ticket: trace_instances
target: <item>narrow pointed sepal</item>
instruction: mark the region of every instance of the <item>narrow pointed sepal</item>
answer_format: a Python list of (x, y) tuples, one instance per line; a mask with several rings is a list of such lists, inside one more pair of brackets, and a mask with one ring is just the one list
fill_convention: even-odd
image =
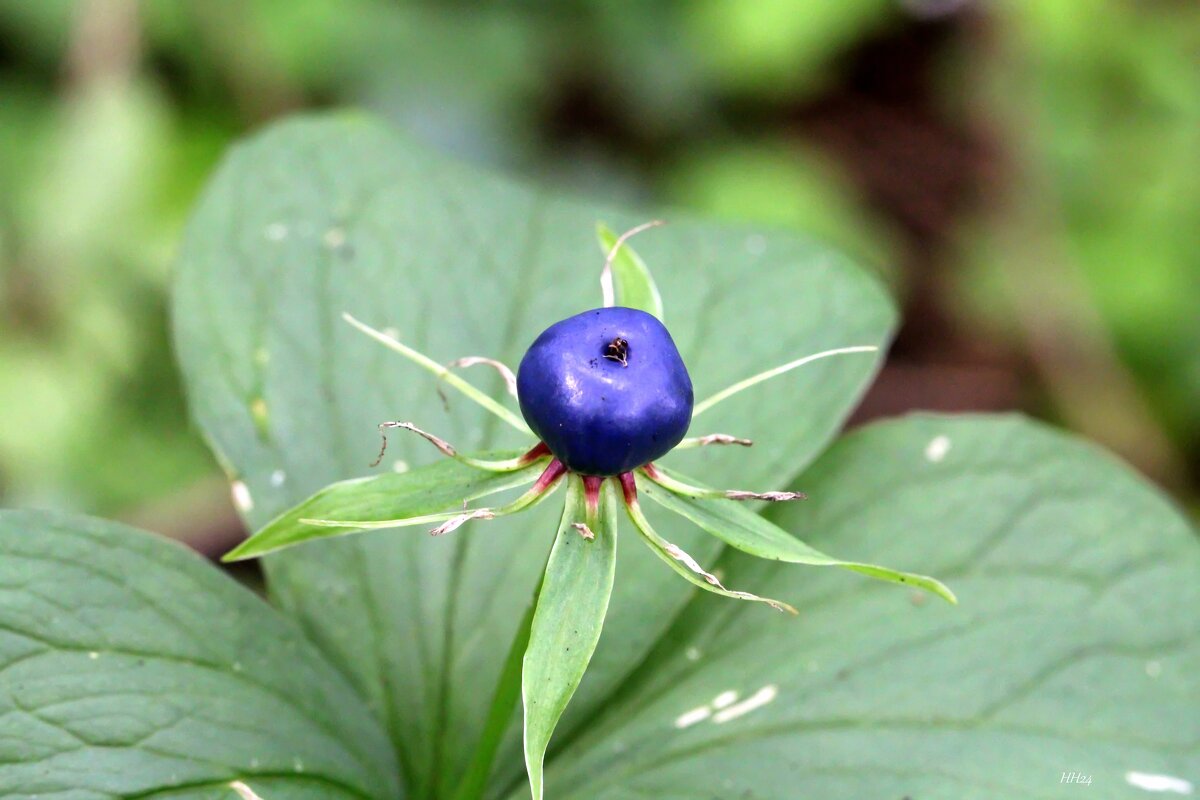
[[(298, 505), (278, 516), (225, 556), (223, 561), (237, 561), (256, 557), (312, 540), (345, 535), (381, 527), (399, 527), (439, 523), (457, 515), (464, 504), (496, 493), (526, 485), (535, 480), (541, 467), (537, 462), (511, 472), (484, 472), (455, 460), (447, 460), (403, 472), (392, 472), (330, 484)], [(506, 458), (518, 458), (520, 453), (491, 453)]]
[(638, 486), (642, 494), (666, 509), (682, 516), (733, 547), (760, 558), (817, 566), (835, 566), (886, 581), (917, 587), (931, 592), (952, 603), (958, 602), (954, 593), (940, 581), (929, 576), (901, 571), (873, 564), (837, 559), (815, 549), (740, 503), (693, 497), (671, 491), (645, 476), (638, 478)]
[(651, 274), (645, 263), (627, 243), (630, 238), (647, 229), (664, 225), (664, 221), (654, 220), (633, 228), (618, 236), (602, 224), (597, 224), (597, 234), (601, 247), (607, 256), (601, 275), (602, 303), (604, 307), (620, 306), (642, 310), (663, 320), (663, 301)]
[(489, 520), (514, 514), (532, 507), (541, 502), (555, 490), (566, 471), (558, 459), (552, 459), (530, 489), (508, 504), (492, 508), (480, 508), (445, 512), (416, 518), (396, 519), (386, 519), (370, 521), (338, 519), (320, 519), (308, 518), (299, 520), (305, 524), (317, 527), (338, 528), (347, 528), (354, 526), (362, 530), (383, 529), (435, 522), (441, 523), (429, 531), (430, 535), (439, 536), (454, 531), (470, 520)]
[(646, 545), (675, 571), (691, 583), (709, 592), (732, 598), (763, 603), (777, 610), (793, 614), (799, 613), (794, 607), (781, 601), (726, 588), (717, 576), (706, 570), (689, 554), (657, 533), (643, 512), (638, 501), (635, 479), (632, 473), (625, 473), (621, 478), (626, 510)]
[(815, 361), (835, 356), (860, 353), (876, 353), (880, 348), (873, 345), (864, 345), (837, 348), (810, 355), (764, 371), (738, 382), (696, 404), (693, 409), (693, 420), (721, 402), (743, 391), (763, 382)]
[(567, 471), (564, 465), (557, 459), (552, 459), (530, 489), (510, 503), (493, 509), (484, 508), (466, 511), (455, 516), (430, 531), (431, 535), (441, 535), (455, 530), (463, 524), (474, 519), (490, 520), (499, 517), (508, 516), (532, 508), (547, 498), (557, 488)]
[[(587, 506), (583, 479), (573, 474), (568, 479), (567, 498), (559, 529), (547, 564), (530, 631), (529, 643), (523, 659), (522, 682), (524, 756), (533, 800), (544, 800), (543, 775), (544, 755), (558, 721), (581, 680), (599, 640), (615, 576), (617, 536), (615, 494), (610, 483), (602, 488), (594, 511)], [(581, 535), (581, 527), (593, 534), (590, 538)]]

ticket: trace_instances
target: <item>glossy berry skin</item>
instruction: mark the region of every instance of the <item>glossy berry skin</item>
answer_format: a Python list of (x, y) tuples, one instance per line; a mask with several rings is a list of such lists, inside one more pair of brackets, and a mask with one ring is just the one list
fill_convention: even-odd
[(553, 324), (536, 339), (521, 361), (517, 375), (518, 397), (524, 420), (567, 468), (583, 475), (610, 476), (628, 472), (668, 453), (685, 435), (690, 423), (694, 398), (690, 377), (669, 332), (656, 317), (642, 311), (619, 306), (591, 310)]

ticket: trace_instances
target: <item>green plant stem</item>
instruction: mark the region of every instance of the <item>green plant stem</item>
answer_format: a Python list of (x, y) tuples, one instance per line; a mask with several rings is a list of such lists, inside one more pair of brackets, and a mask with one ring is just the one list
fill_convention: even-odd
[(492, 765), (521, 693), (521, 676), (523, 656), (528, 646), (534, 613), (541, 590), (543, 577), (538, 583), (513, 639), (494, 693), (482, 733), (471, 760), (456, 790), (452, 796), (452, 800), (477, 800), (483, 796)]

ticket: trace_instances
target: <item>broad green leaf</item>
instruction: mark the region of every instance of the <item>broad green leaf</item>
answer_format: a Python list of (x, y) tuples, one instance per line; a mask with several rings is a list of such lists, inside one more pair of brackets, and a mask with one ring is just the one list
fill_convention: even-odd
[[(344, 312), (445, 364), (463, 356), (485, 356), (515, 366), (532, 340), (551, 323), (596, 306), (602, 258), (594, 238), (597, 220), (624, 231), (648, 218), (542, 194), (516, 183), (451, 164), (362, 117), (326, 117), (280, 124), (233, 150), (199, 202), (180, 253), (174, 322), (192, 413), (233, 478), (252, 530), (332, 482), (361, 476), (378, 450), (378, 423), (399, 418), (438, 432), (464, 451), (527, 446), (527, 440), (401, 357), (344, 323)], [(409, 787), (420, 796), (464, 773), (487, 720), (491, 694), (553, 538), (557, 517), (550, 505), (445, 537), (374, 535), (311, 543), (264, 559), (271, 594), (353, 681), (387, 723)], [(668, 304), (670, 330), (689, 368), (698, 397), (707, 397), (734, 381), (811, 353), (845, 345), (884, 344), (894, 323), (891, 305), (875, 281), (832, 251), (795, 236), (719, 226), (672, 212), (665, 227), (638, 236), (636, 245)], [(731, 398), (708, 412), (698, 433), (725, 432), (754, 438), (755, 448), (699, 448), (668, 459), (716, 485), (762, 485), (790, 479), (829, 442), (877, 367), (877, 356), (822, 360)], [(557, 731), (551, 751), (580, 729), (643, 658), (694, 592), (630, 535), (618, 544), (619, 571), (602, 642)], [(722, 543), (684, 521), (665, 520), (659, 531), (704, 564), (714, 563)], [(494, 783), (524, 780), (520, 727), (513, 725), (497, 758)], [(425, 441), (393, 436), (387, 455), (414, 467), (440, 458)], [(472, 371), (461, 376), (507, 403), (501, 377)]]
[[(224, 557), (227, 562), (257, 557), (287, 547), (316, 539), (340, 536), (364, 530), (353, 526), (336, 527), (312, 524), (313, 520), (359, 520), (365, 523), (383, 520), (414, 520), (412, 524), (437, 524), (427, 517), (444, 512), (457, 513), (470, 501), (532, 482), (544, 465), (535, 465), (508, 473), (486, 472), (450, 459), (401, 473), (389, 472), (384, 474), (340, 481), (322, 489), (308, 499), (277, 517)], [(488, 454), (489, 458), (506, 458), (520, 456), (520, 451)]]
[(176, 543), (118, 525), (80, 517), (39, 512), (0, 512), (0, 796), (16, 799), (56, 797), (103, 800), (116, 797), (238, 798), (231, 784), (238, 781), (267, 800), (396, 798), (401, 795), (394, 756), (384, 730), (342, 675), (322, 657), (297, 628), (248, 591)]
[[(661, 320), (664, 319), (663, 300), (648, 267), (632, 247), (631, 241), (622, 242), (611, 263), (612, 279), (616, 305), (641, 310), (651, 314)], [(597, 224), (597, 233), (603, 254), (607, 258), (618, 242), (619, 236), (603, 224)]]
[[(738, 501), (720, 499), (702, 500), (678, 495), (658, 486), (640, 474), (637, 481), (639, 494), (647, 496), (667, 509), (686, 518), (736, 549), (761, 558), (815, 566), (837, 566), (882, 580), (908, 585), (928, 590), (952, 603), (957, 602), (953, 592), (935, 578), (867, 563), (845, 561), (827, 555), (813, 548)], [(685, 478), (688, 483), (697, 484), (693, 479)]]
[[(803, 478), (808, 502), (769, 506), (767, 516), (825, 550), (925, 569), (955, 586), (959, 607), (880, 584), (727, 551), (722, 567), (729, 581), (794, 601), (801, 616), (789, 619), (699, 596), (614, 702), (547, 765), (547, 795), (564, 800), (640, 797), (985, 798), (1149, 797), (1145, 785), (1195, 786), (1200, 775), (1200, 546), (1195, 530), (1159, 492), (1100, 449), (1016, 417), (918, 416), (863, 428), (836, 444)], [(1090, 787), (1059, 783), (1065, 771), (1093, 777)], [(509, 798), (524, 796), (514, 782)]]
[(536, 607), (537, 595), (541, 587), (540, 582), (522, 618), (518, 631), (511, 642), (501, 675), (497, 682), (480, 742), (473, 755), (452, 796), (454, 800), (472, 800), (483, 795), (486, 791), (494, 760), (521, 694), (522, 671), (525, 652), (528, 646), (532, 622)]
[[(533, 800), (543, 800), (543, 759), (553, 731), (582, 678), (600, 637), (614, 580), (616, 563), (617, 525), (616, 500), (612, 481), (604, 481), (597, 515), (587, 515), (582, 480), (571, 475), (563, 515), (546, 568), (523, 661), (522, 688), (525, 759)], [(590, 540), (575, 525), (586, 525)]]

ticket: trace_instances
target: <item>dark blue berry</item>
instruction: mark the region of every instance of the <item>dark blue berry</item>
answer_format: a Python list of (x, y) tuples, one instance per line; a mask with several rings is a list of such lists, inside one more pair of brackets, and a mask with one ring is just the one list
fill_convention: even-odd
[(631, 308), (613, 307), (590, 310), (552, 325), (536, 339), (521, 361), (517, 378), (519, 403), (525, 420), (556, 457), (571, 470), (586, 475), (610, 476), (633, 470), (669, 452), (687, 434), (693, 407), (693, 391), (688, 372), (667, 329), (653, 315)]

